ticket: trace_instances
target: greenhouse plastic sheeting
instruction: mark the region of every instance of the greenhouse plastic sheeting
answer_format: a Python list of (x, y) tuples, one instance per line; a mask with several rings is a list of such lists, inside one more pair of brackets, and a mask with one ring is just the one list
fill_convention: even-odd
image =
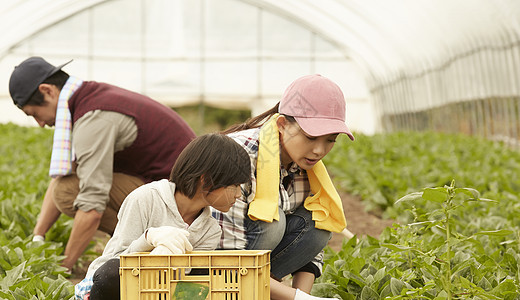
[[(241, 0), (114, 0), (110, 1), (54, 0), (4, 0), (0, 8), (0, 28), (3, 33), (0, 43), (0, 94), (7, 96), (6, 83), (12, 67), (28, 55), (47, 55), (53, 62), (64, 61), (74, 54), (76, 63), (70, 67), (86, 78), (109, 81), (173, 104), (186, 104), (201, 101), (225, 107), (248, 107), (259, 112), (277, 101), (285, 86), (298, 75), (315, 72), (324, 73), (339, 83), (351, 103), (364, 103), (358, 110), (379, 116), (410, 111), (442, 105), (446, 102), (488, 97), (492, 95), (518, 95), (518, 87), (511, 75), (518, 62), (520, 1), (508, 0), (341, 0), (271, 0), (265, 1)], [(125, 41), (110, 52), (98, 50), (100, 44), (111, 42), (118, 39)], [(173, 72), (169, 79), (153, 78), (152, 73)], [(184, 77), (179, 82), (173, 73), (182, 71)], [(119, 16), (126, 16), (133, 21), (125, 23)], [(129, 30), (124, 35), (117, 33), (120, 28)], [(134, 45), (138, 53), (134, 53), (127, 45)], [(168, 88), (174, 85), (178, 87), (174, 92)], [(486, 76), (502, 79), (495, 82)], [(221, 76), (221, 81), (211, 80)], [(357, 128), (371, 126), (364, 124)]]

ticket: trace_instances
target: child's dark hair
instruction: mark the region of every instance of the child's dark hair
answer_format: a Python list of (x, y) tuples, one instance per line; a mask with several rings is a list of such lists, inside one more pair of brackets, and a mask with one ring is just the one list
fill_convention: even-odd
[[(61, 90), (67, 81), (69, 77), (69, 75), (65, 72), (61, 70), (60, 70), (55, 73), (44, 80), (42, 83), (45, 83), (55, 85), (61, 92)], [(42, 104), (44, 100), (43, 96), (39, 90), (38, 88), (31, 96), (28, 101), (25, 105), (40, 105)]]
[(178, 157), (172, 169), (169, 180), (175, 183), (178, 191), (190, 198), (194, 196), (199, 186), (202, 177), (202, 189), (208, 193), (219, 188), (228, 186), (237, 185), (250, 182), (251, 170), (251, 164), (250, 159), (246, 151), (241, 146), (228, 136), (216, 133), (211, 133), (200, 136), (190, 142)]

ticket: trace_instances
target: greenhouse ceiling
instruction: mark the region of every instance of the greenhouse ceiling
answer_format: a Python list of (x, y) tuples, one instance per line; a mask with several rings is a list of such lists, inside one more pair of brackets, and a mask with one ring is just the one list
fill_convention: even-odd
[[(412, 74), (443, 63), (456, 55), (461, 55), (478, 47), (497, 46), (507, 43), (509, 38), (518, 36), (520, 31), (520, 1), (510, 0), (355, 0), (281, 0), (259, 1), (245, 0), (245, 2), (271, 10), (304, 24), (314, 31), (327, 37), (348, 55), (362, 66), (367, 75), (375, 78), (397, 72)], [(81, 11), (110, 0), (22, 0), (4, 1), (0, 13), (0, 27), (3, 33), (0, 43), (0, 57), (6, 55), (10, 48), (32, 35), (49, 26)]]
[[(104, 81), (146, 94), (159, 101), (174, 106), (202, 103), (218, 107), (251, 109), (253, 116), (274, 105), (287, 85), (298, 76), (311, 73), (320, 73), (333, 79), (343, 90), (348, 103), (347, 118), (352, 129), (370, 133), (395, 128), (421, 128), (437, 122), (423, 116), (429, 110), (488, 99), (517, 99), (520, 92), (520, 1), (515, 0), (182, 0), (3, 0), (0, 9), (0, 71), (0, 110), (9, 105), (7, 83), (12, 68), (29, 55), (41, 55), (56, 65), (74, 59), (65, 71), (88, 80)], [(477, 124), (488, 123), (491, 117), (476, 117), (484, 107), (474, 106), (472, 131), (496, 132), (497, 124), (489, 124), (492, 130), (475, 129)], [(494, 100), (492, 114), (503, 111), (512, 111), (509, 119), (520, 120), (513, 112), (517, 109), (508, 102), (499, 107)], [(510, 136), (517, 134), (501, 133)]]

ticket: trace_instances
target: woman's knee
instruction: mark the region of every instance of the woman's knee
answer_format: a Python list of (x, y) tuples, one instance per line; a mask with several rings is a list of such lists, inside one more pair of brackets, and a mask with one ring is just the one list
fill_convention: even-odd
[(260, 249), (273, 250), (279, 243), (282, 239), (284, 235), (286, 228), (286, 223), (285, 216), (282, 212), (279, 216), (279, 220), (274, 220), (271, 222), (257, 221), (253, 221), (248, 218), (246, 220), (246, 235), (248, 242), (247, 249)]
[(325, 248), (329, 242), (333, 234), (329, 231), (321, 229), (319, 229), (313, 226), (312, 231), (313, 231), (312, 236), (313, 234), (314, 239), (321, 249)]
[(290, 232), (304, 232), (310, 230), (314, 227), (315, 223), (312, 219), (312, 213), (306, 209), (302, 206), (298, 207), (295, 212), (287, 217), (287, 230)]
[(302, 206), (301, 206), (291, 215), (287, 219), (287, 230), (291, 236), (298, 236), (302, 239), (312, 243), (316, 249), (323, 249), (328, 243), (332, 235), (329, 231), (316, 228), (314, 219), (312, 221), (312, 212), (309, 211)]

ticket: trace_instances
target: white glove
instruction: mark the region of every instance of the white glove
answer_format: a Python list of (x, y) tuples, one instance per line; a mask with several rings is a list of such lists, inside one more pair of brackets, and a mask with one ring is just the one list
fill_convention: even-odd
[[(183, 254), (187, 251), (192, 251), (193, 247), (188, 240), (189, 232), (183, 229), (178, 228), (170, 226), (160, 226), (162, 227), (151, 228), (147, 229), (146, 236), (147, 243), (148, 242), (158, 250), (156, 252), (151, 254), (163, 255), (176, 254)], [(169, 253), (165, 252), (169, 251)]]
[(45, 237), (41, 235), (34, 235), (32, 240), (33, 242), (37, 241), (41, 241), (41, 242), (45, 241)]
[(174, 253), (167, 248), (166, 246), (160, 245), (156, 247), (150, 252), (150, 255), (168, 255), (177, 254), (179, 253)]

